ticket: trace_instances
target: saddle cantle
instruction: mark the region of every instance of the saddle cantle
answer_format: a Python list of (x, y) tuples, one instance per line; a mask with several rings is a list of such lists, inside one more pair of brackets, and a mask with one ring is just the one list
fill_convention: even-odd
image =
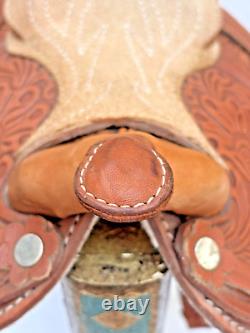
[[(4, 11), (7, 24), (0, 18), (0, 122), (1, 126), (0, 161), (0, 326), (4, 327), (18, 318), (40, 300), (71, 267), (79, 250), (88, 237), (96, 221), (94, 213), (109, 220), (130, 221), (148, 218), (151, 230), (159, 243), (161, 253), (191, 303), (208, 322), (225, 332), (246, 332), (250, 331), (249, 214), (250, 180), (248, 175), (250, 142), (249, 77), (249, 36), (234, 20), (224, 13), (222, 29), (219, 11), (215, 1), (191, 1), (188, 8), (185, 1), (173, 3), (150, 2), (152, 15), (147, 21), (148, 5), (144, 2), (129, 2), (123, 12), (119, 6), (102, 8), (102, 13), (98, 19), (93, 19), (94, 3), (75, 1), (75, 7), (54, 9), (52, 2), (46, 1), (45, 5), (31, 0), (15, 2), (10, 0), (5, 3)], [(185, 212), (175, 230), (169, 229), (171, 214), (180, 215), (183, 210), (183, 202), (178, 206), (177, 194), (183, 191), (178, 182), (176, 155), (171, 159), (171, 144), (174, 152), (180, 148), (180, 156), (191, 153), (208, 160), (230, 177), (230, 196), (224, 208), (218, 213), (219, 208), (210, 216), (203, 210), (194, 214)], [(14, 198), (18, 193), (14, 186), (24, 187), (15, 175), (21, 165), (34, 159), (37, 171), (43, 160), (40, 154), (50, 154), (50, 149), (65, 149), (79, 140), (89, 140), (96, 135), (103, 135), (89, 144), (90, 149), (82, 155), (80, 167), (77, 158), (70, 178), (61, 173), (41, 183), (40, 192), (33, 191), (25, 197), (17, 211), (13, 209)], [(126, 153), (141, 156), (129, 163), (126, 172), (143, 163), (147, 188), (143, 194), (136, 188), (137, 182), (130, 178), (121, 182), (124, 173), (115, 179), (120, 184), (116, 192), (105, 181), (112, 173), (104, 156), (118, 157), (122, 147), (128, 147)], [(50, 206), (51, 200), (43, 201), (39, 211), (31, 211), (49, 183), (54, 184), (58, 176), (70, 182), (75, 177), (75, 189), (81, 203), (71, 191), (74, 208), (65, 206), (63, 196)], [(19, 250), (29, 236), (42, 240), (36, 258), (24, 258)], [(64, 9), (81, 13), (78, 30), (68, 21), (59, 21)], [(221, 196), (214, 185), (212, 192), (203, 192), (202, 202), (211, 201), (210, 211)], [(119, 140), (110, 138), (110, 130), (116, 136), (119, 128), (124, 128)], [(164, 40), (164, 29), (168, 30), (168, 24), (174, 27), (171, 34)], [(134, 172), (135, 180), (140, 181), (142, 167)], [(204, 12), (210, 23), (207, 29), (203, 24)], [(137, 189), (136, 196), (127, 195), (130, 188)], [(227, 185), (219, 206), (227, 199)], [(97, 175), (99, 184), (104, 183), (101, 188), (96, 186), (93, 180)], [(192, 18), (198, 18), (187, 35)], [(155, 19), (160, 32), (150, 25)], [(195, 178), (204, 173), (203, 161), (200, 173), (194, 174)], [(43, 29), (46, 25), (52, 34), (45, 34)], [(30, 202), (33, 193), (38, 193), (38, 198)], [(161, 20), (170, 15), (173, 22)], [(170, 142), (167, 148), (161, 148), (165, 141)], [(122, 188), (122, 197), (119, 189), (130, 181), (129, 186)], [(44, 67), (27, 58), (38, 60)], [(117, 160), (117, 176), (121, 168)], [(133, 22), (142, 22), (139, 29)], [(92, 196), (85, 196), (90, 187)], [(114, 17), (108, 25), (110, 12)], [(134, 14), (126, 18), (126, 11)], [(97, 62), (102, 51), (102, 62)], [(124, 162), (130, 156), (124, 153)], [(105, 178), (99, 173), (100, 165)], [(133, 138), (127, 132), (134, 131)], [(78, 41), (85, 38), (85, 44)], [(162, 13), (157, 9), (160, 4)]]

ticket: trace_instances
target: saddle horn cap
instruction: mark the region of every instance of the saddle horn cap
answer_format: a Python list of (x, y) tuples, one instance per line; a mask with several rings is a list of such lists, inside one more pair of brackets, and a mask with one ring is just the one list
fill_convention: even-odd
[(169, 165), (155, 150), (150, 142), (143, 137), (137, 136), (122, 135), (99, 143), (91, 148), (84, 160), (80, 165), (76, 173), (75, 180), (75, 191), (80, 201), (87, 209), (100, 216), (110, 221), (123, 222), (139, 221), (154, 216), (160, 209), (161, 205), (166, 203), (171, 195), (173, 187), (173, 176), (172, 171)]

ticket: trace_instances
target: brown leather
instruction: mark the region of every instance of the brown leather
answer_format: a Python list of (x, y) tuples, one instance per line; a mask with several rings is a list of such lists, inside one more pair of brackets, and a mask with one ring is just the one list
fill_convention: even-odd
[[(93, 215), (76, 216), (63, 220), (55, 224), (39, 216), (24, 215), (9, 208), (6, 198), (6, 181), (15, 162), (15, 153), (27, 137), (35, 130), (48, 114), (56, 100), (57, 90), (54, 82), (46, 70), (40, 65), (27, 59), (11, 56), (5, 51), (3, 39), (8, 28), (2, 18), (2, 1), (0, 0), (0, 125), (1, 129), (0, 136), (0, 328), (13, 322), (30, 309), (43, 297), (48, 293), (51, 289), (69, 269), (73, 263), (77, 252), (87, 237), (94, 223)], [(13, 258), (14, 241), (27, 232), (33, 232), (39, 234), (43, 242), (45, 252), (38, 264), (34, 267), (23, 269), (17, 266)]]
[[(100, 126), (101, 122), (126, 120), (137, 121), (155, 125), (170, 133), (181, 141), (185, 140), (192, 147), (198, 147), (212, 156), (222, 165), (224, 163), (200, 130), (181, 100), (181, 87), (186, 76), (192, 72), (215, 63), (219, 55), (219, 45), (214, 40), (221, 28), (221, 17), (217, 0), (188, 0), (168, 1), (156, 0), (152, 3), (145, 0), (141, 2), (117, 0), (95, 1), (85, 9), (85, 3), (81, 0), (74, 0), (74, 5), (68, 6), (66, 1), (50, 1), (48, 6), (39, 1), (25, 0), (8, 0), (5, 10), (5, 18), (14, 31), (7, 36), (6, 44), (9, 52), (31, 58), (45, 65), (56, 79), (60, 92), (57, 103), (48, 118), (27, 140), (19, 151), (19, 156), (24, 156), (52, 143), (70, 137), (76, 132), (83, 136), (89, 126), (96, 125)], [(64, 13), (68, 12), (65, 27), (63, 23)], [(83, 11), (84, 21), (79, 13)]]
[[(215, 67), (195, 74), (186, 82), (183, 92), (189, 108), (207, 136), (227, 161), (230, 169), (231, 189), (231, 199), (222, 214), (212, 218), (186, 222), (181, 232), (186, 234), (186, 246), (178, 245), (178, 257), (174, 248), (175, 232), (169, 232), (168, 217), (153, 221), (152, 227), (160, 244), (161, 252), (191, 303), (201, 315), (222, 331), (232, 333), (250, 331), (248, 305), (249, 307), (249, 243), (250, 239), (249, 226), (249, 159), (249, 108), (249, 56), (240, 40), (249, 40), (247, 33), (240, 32), (243, 38), (228, 32), (233, 30), (226, 29), (227, 33), (222, 32), (219, 38), (223, 52), (220, 60)], [(12, 248), (4, 245), (4, 235), (8, 233), (8, 226), (14, 224), (27, 225), (31, 223), (28, 215), (18, 213), (9, 207), (6, 195), (6, 181), (15, 163), (15, 153), (22, 143), (48, 114), (56, 98), (56, 90), (52, 80), (42, 67), (33, 62), (5, 54), (2, 42), (0, 48), (0, 74), (1, 78), (0, 113), (1, 130), (0, 153), (0, 214), (1, 222), (0, 243), (1, 251)], [(71, 266), (74, 257), (91, 228), (91, 216), (87, 215), (82, 219), (65, 219), (56, 224), (45, 221), (39, 216), (35, 217), (37, 223), (45, 224), (49, 223), (50, 232), (55, 233), (55, 239), (60, 238), (59, 246), (55, 253), (54, 264), (50, 273), (42, 280), (41, 276), (35, 281), (26, 281), (25, 285), (17, 282), (14, 286), (10, 279), (11, 266), (4, 270), (0, 267), (0, 326), (2, 327), (14, 321), (41, 299)], [(189, 245), (195, 240), (190, 231), (192, 224), (199, 235), (201, 229), (207, 230), (208, 224), (215, 237), (221, 229), (223, 242), (219, 243), (228, 259), (223, 271), (216, 271), (214, 275), (204, 275), (198, 280), (195, 259)], [(1, 42), (7, 28), (0, 19), (0, 34)], [(44, 235), (45, 246), (50, 239), (45, 230)], [(143, 124), (144, 128), (150, 131), (151, 124)], [(85, 133), (94, 130), (87, 128)], [(111, 122), (107, 122), (105, 126), (109, 126)], [(220, 282), (220, 286), (214, 284)]]
[[(222, 32), (220, 39), (222, 54), (217, 64), (212, 68), (193, 74), (187, 81), (183, 91), (186, 103), (192, 111), (203, 130), (227, 162), (229, 168), (231, 184), (231, 198), (222, 213), (208, 219), (202, 218), (186, 221), (178, 231), (178, 237), (168, 233), (167, 226), (167, 218), (152, 222), (152, 226), (160, 243), (161, 252), (175, 276), (181, 285), (184, 292), (191, 303), (200, 314), (223, 332), (250, 332), (250, 262), (249, 258), (250, 244), (249, 220), (250, 212), (249, 204), (250, 198), (249, 160), (250, 152), (250, 114), (249, 110), (250, 88), (249, 74), (250, 67), (249, 54), (241, 40), (249, 40), (249, 36), (245, 30), (241, 39), (229, 34), (227, 28), (226, 33)], [(219, 248), (222, 258), (217, 268), (212, 271), (207, 271), (199, 265), (194, 252), (195, 243), (203, 236), (209, 237), (215, 240)], [(237, 32), (242, 30), (237, 28)]]
[(249, 53), (250, 51), (250, 43), (249, 34), (234, 18), (229, 15), (224, 11), (223, 14), (223, 22), (224, 20), (223, 29), (223, 33), (227, 36), (246, 51)]
[(206, 327), (208, 326), (205, 321), (197, 312), (188, 301), (184, 295), (182, 295), (182, 311), (184, 315), (189, 327), (191, 328), (195, 328)]
[(87, 209), (100, 216), (109, 220), (118, 222), (139, 221), (153, 216), (159, 212), (161, 208), (169, 199), (173, 189), (173, 177), (171, 168), (164, 158), (158, 153), (148, 140), (140, 136), (122, 135), (99, 143), (91, 148), (84, 160), (80, 165), (76, 174), (75, 181), (75, 185), (76, 193), (80, 201)]
[[(213, 215), (222, 209), (228, 197), (229, 185), (227, 171), (206, 154), (174, 144), (165, 140), (143, 132), (122, 129), (118, 131), (104, 131), (84, 137), (78, 140), (40, 151), (33, 154), (17, 164), (9, 177), (8, 196), (12, 207), (19, 211), (31, 213), (39, 213), (64, 218), (71, 215), (87, 212), (86, 208), (80, 204), (74, 192), (73, 185), (76, 170), (83, 159), (87, 160), (86, 155), (91, 146), (97, 145), (104, 140), (120, 137), (124, 135), (134, 137), (135, 135), (142, 140), (149, 142), (154, 148), (157, 153), (167, 160), (173, 172), (174, 184), (174, 190), (169, 200), (160, 207), (161, 210), (167, 210), (186, 215)], [(147, 185), (147, 177), (139, 191), (143, 194)], [(105, 158), (104, 163), (113, 165), (113, 160)], [(127, 150), (123, 147), (119, 153), (127, 154)], [(134, 160), (139, 158), (136, 150)], [(65, 193), (67, 193), (67, 200), (63, 200)], [(101, 169), (94, 177), (100, 176)], [(99, 184), (93, 178), (93, 183)], [(105, 217), (110, 220), (110, 215)], [(115, 179), (112, 179), (114, 187)], [(121, 189), (120, 194), (124, 195)], [(127, 213), (126, 208), (123, 213)]]
[[(217, 306), (250, 329), (250, 262), (249, 258), (250, 240), (250, 225), (249, 221), (250, 211), (249, 207), (250, 195), (250, 180), (248, 171), (250, 166), (250, 112), (249, 108), (250, 90), (250, 82), (248, 73), (250, 72), (250, 61), (249, 52), (240, 41), (249, 39), (249, 33), (241, 31), (242, 37), (235, 44), (235, 36), (225, 35), (221, 38), (223, 53), (216, 67), (189, 79), (185, 91), (185, 95), (189, 106), (194, 110), (194, 100), (190, 99), (190, 95), (198, 85), (197, 93), (200, 97), (196, 99), (195, 105), (203, 105), (205, 111), (203, 117), (199, 118), (202, 128), (216, 145), (218, 150), (226, 160), (230, 168), (231, 188), (231, 199), (222, 213), (211, 219), (198, 219), (193, 223), (187, 224), (184, 229), (180, 229), (180, 237), (186, 241), (177, 247), (183, 259), (182, 268), (185, 275), (205, 294), (214, 301)], [(221, 265), (211, 274), (200, 269), (193, 254), (193, 243), (203, 234), (211, 235), (219, 245), (222, 257)], [(224, 78), (219, 87), (216, 82), (220, 77)], [(211, 89), (207, 90), (206, 80), (210, 81)], [(207, 98), (208, 91), (209, 95), (208, 104), (202, 102)], [(220, 118), (218, 114), (218, 106), (220, 111)]]

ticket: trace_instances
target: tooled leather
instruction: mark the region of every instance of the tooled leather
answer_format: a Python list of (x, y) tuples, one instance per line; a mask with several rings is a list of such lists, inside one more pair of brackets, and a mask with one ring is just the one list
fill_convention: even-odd
[[(243, 148), (247, 140), (241, 138), (246, 135), (247, 131), (246, 125), (249, 124), (249, 120), (243, 120), (249, 113), (246, 112), (247, 108), (241, 109), (241, 99), (245, 99), (248, 94), (241, 93), (241, 89), (244, 89), (242, 83), (242, 78), (246, 79), (246, 71), (247, 65), (239, 66), (242, 77), (235, 78), (232, 80), (228, 80), (228, 75), (224, 76), (225, 71), (219, 70), (219, 66), (224, 67), (230, 72), (232, 63), (228, 63), (228, 66), (222, 65), (224, 60), (215, 67), (216, 77), (213, 81), (212, 78), (213, 69), (194, 76), (194, 82), (187, 82), (194, 88), (192, 94), (196, 91), (198, 82), (198, 94), (194, 99), (201, 97), (199, 103), (192, 103), (191, 108), (196, 115), (199, 123), (203, 126), (204, 130), (213, 142), (217, 145), (220, 151), (220, 129), (217, 134), (210, 126), (212, 123), (208, 121), (213, 119), (213, 127), (216, 123), (219, 129), (223, 128), (224, 119), (217, 120), (218, 114), (211, 116), (215, 101), (228, 109), (236, 107), (239, 111), (241, 116), (237, 119), (228, 119), (228, 123), (237, 124), (239, 130), (233, 131), (240, 142), (243, 142), (238, 146)], [(225, 145), (223, 148), (233, 154), (231, 166), (237, 173), (233, 172), (232, 177), (233, 191), (235, 195), (233, 207), (233, 215), (239, 223), (233, 223), (234, 218), (227, 218), (231, 217), (232, 211), (227, 211), (221, 220), (221, 226), (224, 228), (227, 246), (231, 246), (231, 251), (241, 258), (241, 262), (248, 259), (249, 246), (248, 245), (248, 220), (249, 213), (248, 202), (249, 195), (245, 183), (248, 174), (245, 162), (246, 153), (237, 149), (230, 151), (234, 145), (234, 141), (229, 145)], [(37, 123), (30, 125), (31, 118), (39, 123), (41, 114), (33, 109), (34, 113), (29, 115), (25, 114), (22, 104), (20, 109), (13, 109), (12, 116), (8, 119), (9, 104), (5, 100), (6, 109), (1, 108), (1, 119), (2, 127), (9, 139), (2, 144), (1, 140), (0, 162), (1, 166), (1, 172), (0, 176), (1, 182), (1, 190), (14, 161), (13, 153), (32, 129), (36, 128)], [(243, 331), (237, 328), (237, 323), (232, 326), (232, 321), (224, 318), (227, 316), (226, 312), (222, 315), (214, 310), (206, 304), (205, 296), (197, 291), (202, 286), (195, 287), (189, 282), (194, 280), (189, 273), (176, 269), (170, 264), (174, 272), (186, 291), (191, 300), (195, 300), (196, 306), (209, 320), (226, 332), (234, 332)], [(11, 322), (38, 301), (51, 287), (57, 279), (55, 271), (53, 277), (35, 289), (27, 290), (27, 292), (17, 293), (17, 297), (1, 308), (0, 326)], [(85, 224), (77, 224), (77, 227), (73, 233), (71, 228), (74, 223), (67, 223), (70, 221), (63, 221), (61, 230), (62, 238), (66, 239), (69, 245), (67, 249), (67, 258), (64, 260), (70, 260), (73, 252), (70, 247), (79, 242), (79, 236), (82, 232), (81, 228)], [(17, 221), (21, 215), (8, 208), (3, 198), (3, 193), (1, 193), (0, 207), (1, 219), (1, 225)], [(11, 71), (8, 74), (6, 87), (12, 87), (16, 80), (16, 72)], [(219, 86), (218, 83), (223, 76), (226, 90), (218, 93)], [(23, 64), (23, 60), (14, 57), (10, 57), (5, 54), (2, 59), (3, 54), (1, 49), (1, 64), (3, 59), (13, 59)], [(0, 72), (6, 74), (7, 63), (4, 61), (4, 67), (1, 66)], [(20, 121), (15, 122), (15, 119), (20, 119), (18, 115), (28, 115), (24, 123), (25, 118)], [(240, 306), (235, 313), (236, 321), (240, 316)], [(34, 68), (31, 72), (25, 71), (29, 78), (33, 76)], [(231, 49), (232, 45), (229, 45), (230, 51), (222, 54), (225, 56), (231, 53)], [(175, 256), (173, 249), (171, 244), (171, 256)], [(214, 98), (207, 99), (207, 93)], [(6, 125), (9, 125), (8, 133), (6, 133)], [(209, 293), (209, 288), (207, 285), (205, 292)], [(45, 103), (45, 113), (50, 111), (48, 110)], [(237, 104), (233, 103), (235, 98), (237, 98)], [(241, 196), (244, 198), (243, 202), (240, 201)], [(205, 108), (207, 114), (202, 113)], [(26, 63), (31, 64), (31, 62), (25, 60)], [(241, 179), (239, 182), (235, 175)], [(42, 70), (40, 67), (39, 73), (40, 75)], [(200, 90), (199, 84), (201, 84), (202, 90)], [(27, 131), (27, 124), (30, 126)], [(179, 264), (176, 261), (176, 268)], [(164, 233), (163, 237), (168, 237)], [(61, 266), (60, 270), (65, 270)], [(206, 126), (207, 121), (210, 125)], [(45, 87), (49, 85), (48, 81)], [(70, 243), (70, 234), (72, 242)], [(14, 93), (18, 92), (17, 88)], [(214, 91), (218, 92), (213, 95)], [(18, 67), (20, 70), (22, 66)], [(0, 281), (7, 281), (3, 279)]]
[(118, 138), (110, 139), (100, 143), (91, 149), (86, 159), (79, 168), (76, 175), (76, 193), (82, 203), (100, 215), (115, 221), (131, 221), (140, 220), (156, 214), (162, 205), (166, 203), (172, 193), (173, 183), (173, 175), (170, 167), (154, 149), (145, 137), (123, 135)]
[[(87, 214), (84, 218), (84, 223), (78, 223), (83, 220), (78, 217), (63, 220), (56, 226), (38, 216), (34, 217), (22, 214), (9, 208), (6, 198), (6, 180), (15, 162), (15, 153), (20, 146), (46, 117), (54, 104), (57, 96), (55, 84), (45, 69), (33, 61), (9, 55), (4, 49), (3, 39), (8, 28), (4, 23), (2, 17), (2, 1), (0, 1), (0, 129), (0, 253), (0, 328), (14, 321), (41, 299), (52, 287), (68, 269), (79, 246), (82, 242), (83, 236), (88, 230), (92, 217)], [(19, 235), (32, 229), (40, 235), (43, 241), (46, 254), (35, 270), (31, 269), (24, 271), (17, 267), (12, 257), (14, 235), (18, 230)]]
[[(249, 208), (250, 192), (249, 175), (250, 131), (249, 92), (250, 84), (248, 75), (250, 66), (249, 55), (235, 43), (232, 38), (221, 35), (220, 39), (222, 47), (222, 55), (215, 67), (194, 74), (187, 80), (183, 90), (185, 101), (194, 114), (203, 130), (216, 147), (229, 166), (231, 178), (231, 198), (222, 213), (209, 219), (198, 219), (190, 221), (182, 226), (179, 230), (175, 248), (177, 252), (178, 263), (173, 264), (174, 260), (167, 244), (167, 236), (160, 236), (164, 231), (157, 231), (160, 225), (153, 224), (162, 246), (162, 254), (166, 254), (169, 264), (191, 302), (202, 315), (224, 332), (248, 332), (250, 328), (249, 314), (250, 310), (250, 263), (249, 259), (250, 243), (249, 222), (250, 212)], [(197, 240), (204, 236), (208, 236), (215, 240), (219, 246), (222, 258), (218, 268), (211, 272), (206, 271), (199, 266), (194, 253), (194, 246)], [(197, 290), (201, 291), (200, 295), (196, 295), (190, 288), (191, 284)], [(198, 298), (206, 305), (198, 306)], [(207, 299), (202, 295), (206, 295)]]
[[(214, 68), (195, 74), (188, 80), (184, 90), (184, 96), (188, 105), (193, 111), (202, 128), (229, 165), (231, 177), (231, 199), (224, 211), (219, 215), (207, 220), (199, 219), (192, 223), (188, 224), (180, 230), (181, 237), (178, 243), (178, 250), (183, 258), (182, 265), (184, 273), (206, 294), (215, 300), (216, 304), (243, 322), (250, 326), (250, 260), (249, 256), (250, 246), (250, 211), (249, 207), (250, 193), (250, 179), (248, 171), (250, 167), (250, 110), (249, 106), (250, 96), (250, 80), (246, 76), (250, 69), (249, 55), (238, 47), (228, 37), (221, 37), (223, 52), (220, 60)], [(202, 235), (209, 235), (218, 242), (222, 257), (222, 262), (215, 271), (209, 273), (199, 267), (193, 252), (194, 244)], [(236, 65), (240, 72), (236, 73), (233, 68), (232, 56), (242, 61), (236, 61)], [(205, 110), (201, 115), (199, 109)]]
[[(20, 147), (23, 142), (45, 117), (52, 106), (55, 99), (56, 92), (54, 84), (47, 72), (42, 69), (40, 65), (30, 61), (10, 56), (5, 52), (2, 41), (7, 30), (7, 26), (1, 23), (0, 64), (0, 168), (0, 217), (1, 249), (0, 290), (0, 296), (1, 302), (6, 302), (11, 298), (18, 294), (20, 290), (24, 290), (38, 281), (44, 279), (44, 275), (36, 276), (36, 282), (32, 276), (24, 281), (20, 278), (20, 286), (17, 277), (14, 284), (10, 282), (11, 275), (10, 272), (13, 272), (14, 262), (10, 259), (6, 262), (8, 254), (8, 248), (10, 241), (7, 233), (8, 229), (13, 228), (12, 232), (25, 226), (30, 221), (29, 217), (18, 213), (10, 209), (6, 203), (5, 198), (5, 183), (9, 173), (15, 162), (14, 152)], [(59, 236), (55, 232), (55, 241)], [(52, 234), (54, 227), (50, 225)], [(58, 246), (58, 254), (61, 247)]]
[(249, 332), (248, 327), (242, 324), (235, 318), (231, 316), (221, 308), (220, 308), (191, 282), (188, 277), (183, 272), (180, 265), (180, 257), (176, 255), (174, 244), (175, 235), (174, 231), (169, 228), (169, 224), (168, 222), (170, 217), (166, 214), (161, 214), (151, 221), (151, 227), (154, 232), (154, 234), (159, 243), (159, 248), (162, 256), (171, 271), (177, 280), (183, 293), (189, 302), (200, 315), (211, 325), (216, 327), (224, 333), (235, 333), (242, 332), (247, 333)]
[[(63, 220), (58, 225), (57, 231), (61, 236), (61, 244), (63, 252), (61, 256), (58, 258), (58, 262), (52, 271), (49, 277), (43, 281), (37, 281), (37, 283), (33, 285), (29, 285), (26, 289), (19, 289), (17, 293), (12, 297), (8, 297), (8, 302), (2, 303), (0, 305), (0, 329), (11, 323), (17, 319), (36, 304), (41, 298), (45, 296), (56, 283), (67, 273), (74, 263), (76, 254), (80, 249), (87, 238), (95, 222), (93, 216), (89, 214), (85, 214), (83, 217), (77, 216), (76, 217)], [(4, 287), (8, 287), (7, 283)]]
[[(166, 129), (181, 140), (184, 136), (191, 146), (195, 146), (209, 153), (218, 162), (224, 165), (220, 157), (208, 142), (181, 101), (181, 87), (183, 80), (189, 73), (214, 63), (219, 55), (219, 48), (214, 39), (221, 27), (220, 9), (216, 0), (189, 0), (187, 9), (186, 0), (170, 1), (154, 0), (154, 3), (116, 0), (94, 1), (89, 5), (81, 0), (74, 0), (71, 7), (65, 2), (56, 3), (52, 0), (45, 3), (31, 0), (22, 0), (17, 3), (13, 0), (6, 0), (5, 16), (12, 28), (21, 38), (12, 33), (8, 34), (7, 47), (10, 52), (32, 58), (45, 65), (56, 79), (60, 90), (58, 102), (50, 116), (25, 143), (19, 151), (21, 157), (45, 146), (49, 146), (60, 138), (69, 137), (72, 130), (77, 130), (82, 136), (86, 127), (109, 119), (115, 121), (125, 118), (131, 120), (144, 121)], [(68, 15), (63, 29), (63, 15), (66, 11)]]

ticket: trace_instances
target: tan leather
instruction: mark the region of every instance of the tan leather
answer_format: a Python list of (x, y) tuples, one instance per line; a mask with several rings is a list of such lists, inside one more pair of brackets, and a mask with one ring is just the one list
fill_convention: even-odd
[[(65, 217), (77, 213), (86, 212), (86, 208), (82, 206), (75, 195), (73, 186), (76, 170), (86, 157), (90, 148), (108, 138), (114, 138), (122, 136), (126, 133), (132, 137), (137, 136), (148, 140), (153, 146), (155, 151), (168, 162), (173, 172), (174, 184), (173, 194), (168, 203), (161, 207), (162, 210), (170, 210), (181, 214), (196, 215), (212, 215), (222, 209), (228, 197), (229, 184), (226, 170), (206, 154), (180, 146), (146, 133), (130, 130), (123, 130), (118, 133), (107, 131), (102, 132), (71, 142), (37, 152), (25, 159), (16, 166), (9, 179), (9, 198), (11, 206), (20, 211), (38, 213), (60, 217)], [(121, 186), (121, 179), (126, 173), (126, 165), (123, 173), (119, 174), (119, 179), (112, 178), (112, 189), (117, 189), (115, 193), (110, 192), (104, 199), (116, 203), (118, 197), (124, 194), (124, 187), (119, 191), (117, 185)], [(144, 200), (151, 192), (156, 183), (149, 185), (147, 176), (140, 194), (133, 184), (133, 200)], [(127, 162), (130, 167), (134, 166), (134, 172), (143, 170), (143, 165), (139, 164), (140, 156), (137, 150), (130, 150)], [(91, 189), (102, 198), (104, 192), (97, 192), (95, 179), (91, 178)], [(107, 159), (101, 159), (108, 169), (112, 166), (113, 160), (107, 157)], [(120, 148), (120, 153), (126, 155), (126, 146)], [(105, 184), (98, 191), (103, 191), (109, 185)], [(101, 171), (101, 166), (99, 166), (100, 173), (97, 177), (100, 183)], [(130, 202), (123, 196), (125, 204)], [(133, 180), (125, 179), (132, 184)]]
[(214, 39), (221, 28), (221, 16), (217, 0), (182, 0), (174, 1), (156, 0), (152, 1), (120, 0), (102, 0), (90, 1), (74, 0), (70, 6), (67, 1), (45, 1), (22, 0), (6, 0), (5, 15), (7, 21), (15, 32), (8, 35), (7, 42), (8, 50), (12, 53), (34, 59), (45, 65), (57, 82), (60, 93), (56, 105), (45, 121), (27, 140), (19, 153), (23, 156), (41, 147), (50, 146), (66, 137), (73, 137), (75, 132), (81, 135), (85, 133), (86, 128), (99, 122), (99, 126), (108, 120), (117, 121), (123, 119), (144, 122), (157, 126), (174, 136), (179, 142), (185, 139), (191, 147), (198, 147), (212, 156), (218, 162), (223, 163), (222, 159), (206, 138), (184, 105), (181, 97), (182, 85), (187, 75), (194, 71), (214, 64), (219, 55), (219, 45)]
[[(250, 225), (249, 221), (250, 211), (250, 179), (249, 175), (250, 161), (250, 114), (249, 110), (250, 88), (249, 73), (250, 69), (249, 52), (249, 33), (241, 27), (227, 15), (225, 15), (225, 25), (220, 37), (222, 56), (214, 67), (194, 74), (188, 78), (183, 89), (183, 97), (207, 136), (214, 144), (227, 163), (230, 176), (230, 199), (225, 208), (220, 213), (208, 218), (189, 219), (173, 234), (169, 234), (167, 218), (152, 222), (152, 228), (160, 244), (161, 253), (191, 304), (206, 321), (224, 333), (250, 332), (250, 326)], [(195, 250), (196, 243), (203, 237), (207, 237), (211, 239), (217, 244), (220, 255), (220, 262), (214, 270), (207, 270), (199, 264)]]
[[(163, 215), (161, 219), (152, 221), (151, 226), (159, 243), (161, 253), (185, 294), (198, 312), (210, 323), (224, 333), (248, 332), (250, 328), (249, 245), (249, 202), (250, 198), (249, 175), (249, 135), (250, 131), (249, 94), (249, 53), (246, 52), (249, 35), (246, 31), (242, 32), (234, 21), (234, 27), (225, 25), (218, 38), (222, 49), (222, 57), (212, 68), (194, 74), (186, 80), (182, 90), (185, 102), (197, 122), (211, 142), (228, 163), (231, 186), (230, 200), (222, 212), (208, 219), (186, 219), (184, 242), (176, 247), (175, 235), (185, 229), (179, 230), (181, 221), (173, 223), (172, 218)], [(88, 236), (93, 223), (91, 216), (85, 213), (83, 217), (75, 216), (52, 224), (38, 215), (32, 217), (28, 214), (22, 214), (9, 207), (6, 192), (6, 183), (10, 172), (16, 165), (16, 155), (23, 142), (34, 133), (41, 122), (48, 116), (53, 105), (57, 102), (55, 83), (49, 74), (38, 64), (22, 57), (14, 57), (4, 51), (3, 37), (8, 27), (2, 22), (0, 1), (0, 68), (2, 93), (0, 100), (1, 137), (0, 144), (0, 259), (0, 328), (16, 320), (40, 300), (70, 268), (79, 249)], [(47, 259), (47, 265), (42, 261), (29, 269), (17, 269), (12, 257), (16, 239), (23, 232), (39, 232), (43, 240), (45, 251), (43, 260)], [(222, 264), (213, 272), (202, 272), (198, 269), (196, 260), (192, 252), (194, 242), (203, 234), (209, 232), (210, 237), (217, 239), (223, 257)], [(47, 251), (58, 237), (59, 243), (52, 258)], [(151, 121), (144, 124), (144, 131), (153, 132), (154, 125)], [(55, 172), (51, 172), (51, 176), (44, 178), (48, 186), (56, 176)], [(67, 202), (68, 192), (61, 192), (61, 201)], [(50, 268), (47, 279), (41, 266)], [(92, 126), (84, 133), (93, 133), (97, 130)], [(132, 121), (124, 120), (123, 126), (130, 126)], [(58, 135), (61, 143), (66, 137)], [(175, 198), (176, 190), (169, 203)], [(13, 277), (18, 278), (13, 285)], [(21, 17), (27, 23), (27, 17)], [(56, 121), (60, 121), (60, 114)], [(47, 166), (46, 172), (50, 171)]]
[(172, 171), (168, 164), (155, 150), (151, 143), (145, 137), (128, 134), (129, 135), (117, 135), (92, 147), (78, 169), (75, 179), (76, 194), (82, 204), (96, 214), (113, 221), (139, 221), (154, 215), (164, 207), (172, 194), (173, 186), (173, 176)]

